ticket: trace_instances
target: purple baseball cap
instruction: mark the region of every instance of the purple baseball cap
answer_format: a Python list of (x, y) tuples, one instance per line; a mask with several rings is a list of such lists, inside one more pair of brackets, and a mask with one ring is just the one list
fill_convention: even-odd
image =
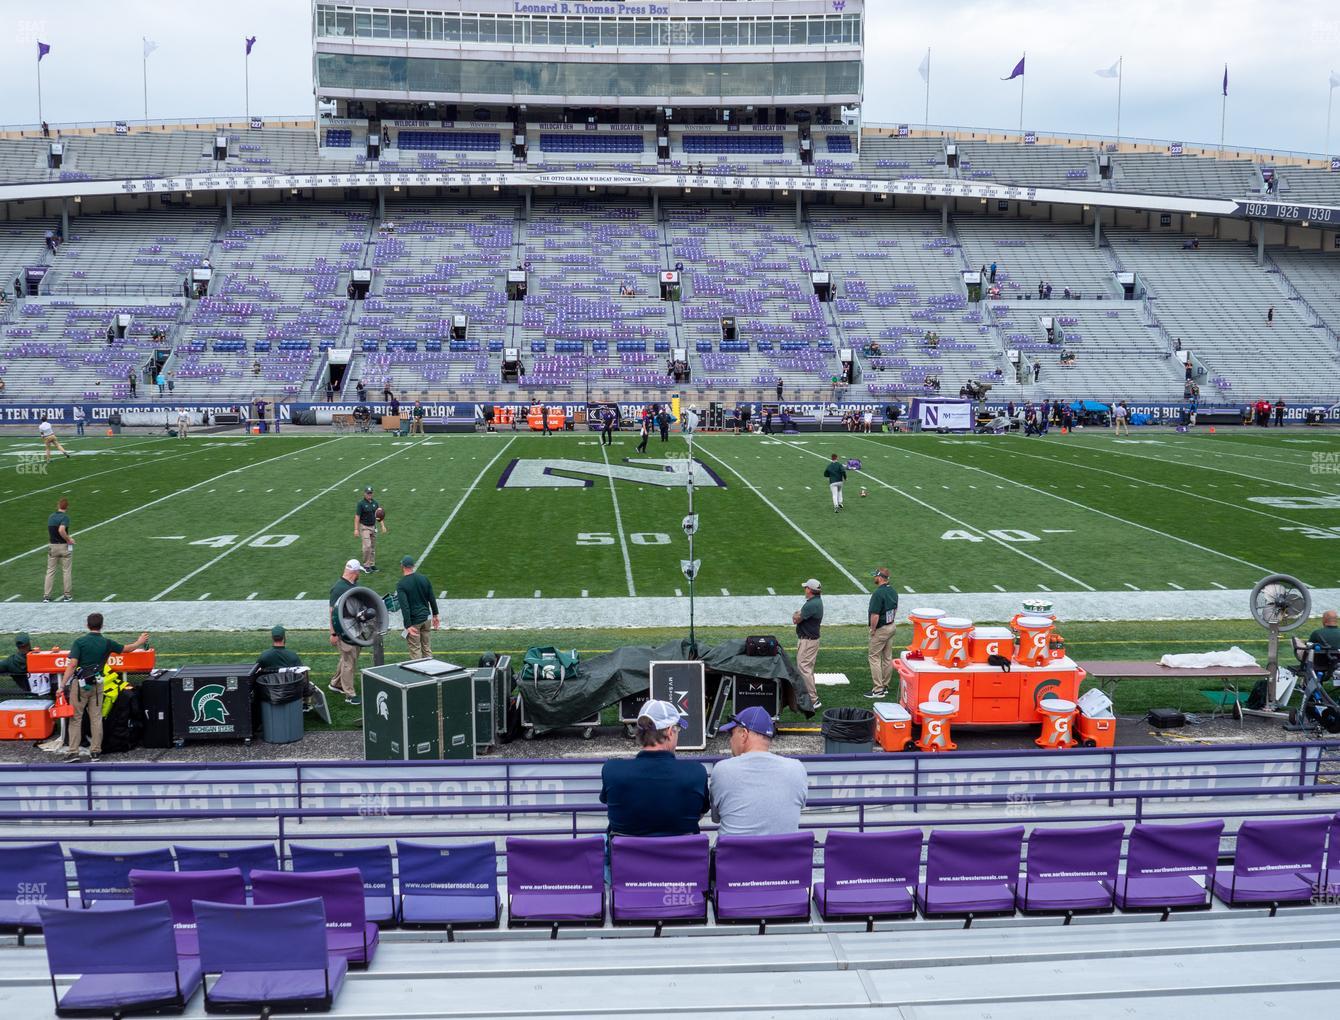
[(730, 720), (719, 727), (719, 731), (729, 731), (737, 726), (741, 726), (746, 730), (770, 738), (774, 737), (775, 731), (773, 720), (765, 708), (758, 706), (751, 706), (732, 716)]

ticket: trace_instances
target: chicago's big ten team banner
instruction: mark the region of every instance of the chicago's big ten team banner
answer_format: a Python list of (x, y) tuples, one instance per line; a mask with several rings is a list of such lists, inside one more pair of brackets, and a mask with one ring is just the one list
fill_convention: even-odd
[[(371, 816), (371, 824), (385, 826), (385, 812), (406, 808), (497, 809), (493, 821), (506, 822), (508, 808), (590, 809), (603, 822), (603, 809), (596, 800), (602, 761), (519, 761), (427, 764), (270, 765), (146, 768), (135, 772), (94, 767), (73, 772), (34, 766), (0, 766), (0, 777), (12, 801), (12, 810), (32, 818), (59, 812), (141, 811), (145, 812), (258, 810), (290, 813), (307, 806)], [(1322, 748), (1303, 744), (1283, 747), (1239, 747), (1230, 758), (1189, 749), (1163, 751), (1110, 749), (1098, 754), (1076, 749), (1063, 756), (1048, 756), (1042, 769), (1038, 756), (960, 753), (940, 756), (877, 755), (858, 764), (813, 758), (806, 761), (812, 801), (823, 798), (855, 804), (863, 798), (924, 796), (949, 799), (990, 793), (1012, 803), (1026, 803), (1053, 794), (1093, 794), (1092, 805), (1106, 804), (1112, 792), (1160, 794), (1174, 801), (1195, 802), (1194, 792), (1232, 789), (1278, 799), (1280, 788), (1315, 785)], [(196, 831), (231, 825), (230, 821), (196, 818), (180, 824)], [(980, 804), (947, 804), (944, 809), (973, 812)], [(487, 816), (474, 815), (462, 821), (474, 825)], [(340, 825), (353, 829), (359, 821), (344, 819)]]

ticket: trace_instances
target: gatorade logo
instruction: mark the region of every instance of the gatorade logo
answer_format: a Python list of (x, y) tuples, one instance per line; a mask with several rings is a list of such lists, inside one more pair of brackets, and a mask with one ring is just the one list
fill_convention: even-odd
[(1031, 636), (1033, 656), (1037, 657), (1046, 657), (1047, 653), (1049, 636), (1047, 632), (1036, 633)]
[(215, 723), (223, 725), (228, 723), (228, 713), (222, 699), (225, 692), (223, 684), (207, 684), (195, 691), (191, 697), (192, 723)]
[(933, 684), (928, 691), (926, 700), (936, 702), (944, 702), (952, 705), (957, 709), (959, 705), (958, 698), (959, 681), (955, 679), (946, 679)]
[(26, 728), (27, 722), (25, 713), (18, 713), (13, 716), (11, 721), (14, 728), (20, 730)]
[(375, 704), (376, 712), (379, 717), (389, 721), (389, 712), (388, 697), (386, 691), (381, 691), (376, 695)]
[(939, 630), (935, 623), (927, 623), (925, 626), (925, 640), (928, 647), (937, 644), (939, 639)]

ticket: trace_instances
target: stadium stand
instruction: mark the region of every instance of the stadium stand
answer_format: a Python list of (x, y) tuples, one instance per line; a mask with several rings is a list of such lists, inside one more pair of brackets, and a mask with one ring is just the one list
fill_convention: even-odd
[(1264, 189), (1260, 169), (1253, 161), (1244, 159), (1216, 159), (1186, 155), (1176, 157), (1155, 153), (1121, 153), (1113, 155), (1113, 190), (1155, 194), (1242, 198), (1259, 193)]
[(1282, 247), (1269, 250), (1268, 263), (1280, 273), (1286, 288), (1293, 288), (1308, 308), (1334, 332), (1340, 330), (1340, 275), (1333, 260), (1321, 252), (1302, 252)]
[(1340, 202), (1340, 175), (1325, 169), (1290, 167), (1274, 167), (1279, 182), (1275, 194), (1281, 201), (1318, 202), (1334, 205)]
[(959, 177), (964, 180), (1032, 186), (1097, 189), (1103, 187), (1093, 150), (1067, 146), (1030, 145), (1014, 143), (991, 143), (971, 141), (959, 145), (960, 158)]
[[(1128, 269), (1137, 272), (1149, 287), (1153, 313), (1170, 335), (1177, 338), (1212, 370), (1222, 395), (1244, 399), (1265, 395), (1333, 401), (1333, 380), (1340, 369), (1340, 353), (1329, 331), (1311, 324), (1298, 302), (1292, 302), (1270, 272), (1256, 265), (1251, 248), (1239, 242), (1202, 239), (1198, 250), (1186, 251), (1179, 236), (1152, 236), (1114, 229), (1107, 234), (1113, 250)], [(1267, 309), (1274, 307), (1273, 326), (1267, 327)]]
[(1022, 298), (1038, 300), (1038, 284), (1045, 281), (1053, 284), (1052, 300), (1061, 300), (1066, 289), (1087, 299), (1100, 295), (1106, 298), (1120, 297), (1112, 266), (1103, 252), (1094, 246), (1092, 228), (981, 217), (956, 216), (953, 220), (954, 230), (962, 245), (964, 257), (972, 268), (997, 264), (997, 283), (1001, 288), (1003, 300), (1012, 301)]
[(858, 169), (862, 172), (899, 179), (936, 178), (950, 177), (954, 174), (946, 166), (944, 140), (939, 138), (897, 138), (885, 136), (870, 136), (862, 140)]

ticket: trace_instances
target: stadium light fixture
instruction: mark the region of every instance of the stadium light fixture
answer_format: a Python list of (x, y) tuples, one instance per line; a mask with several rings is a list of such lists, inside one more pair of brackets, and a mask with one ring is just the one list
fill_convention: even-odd
[(400, 186), (398, 185), (394, 185), (393, 188), (393, 192), (399, 192), (400, 190)]
[(500, 186), (496, 184), (492, 186), (492, 189), (495, 193), (500, 191)]
[(1310, 226), (1309, 221), (1301, 221), (1301, 224), (1300, 224), (1302, 228), (1307, 228)]
[(82, 204), (82, 196), (77, 195), (73, 198), (76, 204)]
[(1082, 207), (1083, 211), (1090, 211), (1090, 205), (1086, 204)]
[(185, 192), (185, 197), (189, 199), (190, 198), (192, 197), (192, 192), (188, 190), (188, 191)]
[(789, 191), (786, 189), (782, 189), (781, 194), (783, 197), (787, 197), (789, 195)]
[(1192, 219), (1196, 219), (1197, 217), (1197, 213), (1193, 211), (1189, 213), (1189, 218)]
[(988, 205), (988, 200), (985, 196), (980, 199), (980, 204), (984, 205)]

